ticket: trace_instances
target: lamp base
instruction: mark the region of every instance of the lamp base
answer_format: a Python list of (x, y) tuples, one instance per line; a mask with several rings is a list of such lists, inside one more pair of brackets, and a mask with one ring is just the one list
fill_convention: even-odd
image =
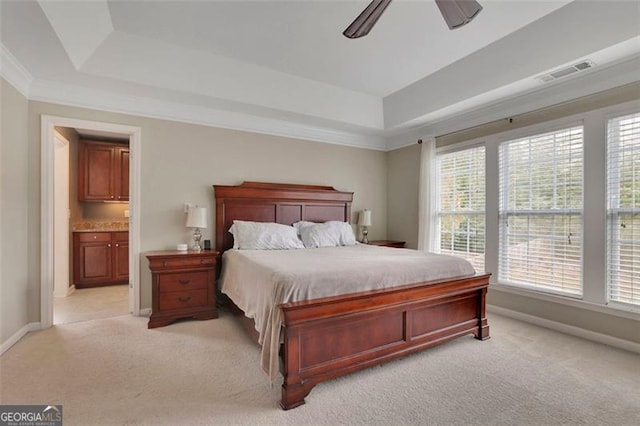
[(192, 247), (193, 252), (194, 251), (200, 251), (203, 249), (202, 248), (200, 244), (201, 238), (202, 236), (199, 228), (196, 228), (193, 235), (194, 243)]
[(363, 226), (363, 230), (362, 231), (363, 237), (361, 242), (364, 244), (369, 244), (368, 235), (368, 230), (366, 226)]

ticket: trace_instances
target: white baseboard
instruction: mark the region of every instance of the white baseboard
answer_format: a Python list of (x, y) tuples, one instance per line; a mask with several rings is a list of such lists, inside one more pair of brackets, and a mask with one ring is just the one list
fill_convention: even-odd
[(550, 329), (571, 335), (611, 346), (625, 350), (640, 354), (640, 343), (630, 341), (614, 337), (588, 330), (558, 322), (542, 318), (493, 305), (487, 304), (487, 311)]
[(33, 323), (30, 323), (24, 326), (15, 333), (0, 346), (0, 355), (4, 354), (8, 350), (30, 331), (36, 331), (41, 329), (41, 325), (38, 321)]
[[(0, 346), (0, 355), (4, 354), (8, 350), (15, 344), (23, 337), (28, 333), (34, 331), (41, 330), (41, 322), (34, 322), (28, 324), (24, 326), (15, 333)], [(140, 310), (139, 316), (148, 317), (151, 315), (151, 308), (146, 308)], [(75, 286), (73, 286), (70, 291), (72, 292), (75, 290)]]

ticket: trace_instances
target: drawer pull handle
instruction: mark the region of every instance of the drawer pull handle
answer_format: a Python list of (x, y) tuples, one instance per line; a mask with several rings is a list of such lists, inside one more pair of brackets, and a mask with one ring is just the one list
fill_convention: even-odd
[(167, 261), (163, 261), (162, 264), (163, 267), (166, 267), (167, 265)]
[(178, 299), (179, 301), (184, 303), (190, 301), (188, 300), (192, 300), (191, 299), (190, 295), (189, 297), (179, 297)]
[(178, 280), (181, 285), (185, 285), (189, 284), (191, 280), (189, 279), (181, 279), (179, 280)]

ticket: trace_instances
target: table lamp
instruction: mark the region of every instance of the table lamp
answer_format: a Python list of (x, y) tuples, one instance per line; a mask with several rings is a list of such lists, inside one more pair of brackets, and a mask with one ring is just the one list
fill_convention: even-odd
[(360, 212), (359, 218), (358, 225), (362, 227), (363, 238), (361, 242), (365, 244), (369, 244), (368, 235), (368, 229), (371, 225), (371, 210), (365, 209)]
[(194, 245), (192, 246), (192, 250), (199, 251), (202, 249), (200, 245), (201, 238), (201, 234), (200, 229), (207, 229), (206, 208), (197, 206), (190, 209), (187, 214), (186, 225), (187, 228), (195, 228), (194, 235), (193, 233)]

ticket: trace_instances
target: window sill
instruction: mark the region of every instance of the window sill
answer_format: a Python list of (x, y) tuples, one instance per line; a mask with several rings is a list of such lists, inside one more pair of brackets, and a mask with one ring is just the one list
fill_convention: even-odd
[(547, 293), (530, 289), (515, 287), (510, 285), (498, 283), (492, 283), (489, 290), (494, 290), (536, 299), (593, 311), (624, 318), (640, 321), (640, 307), (636, 308), (616, 304), (606, 305), (602, 305), (582, 300), (576, 297)]

